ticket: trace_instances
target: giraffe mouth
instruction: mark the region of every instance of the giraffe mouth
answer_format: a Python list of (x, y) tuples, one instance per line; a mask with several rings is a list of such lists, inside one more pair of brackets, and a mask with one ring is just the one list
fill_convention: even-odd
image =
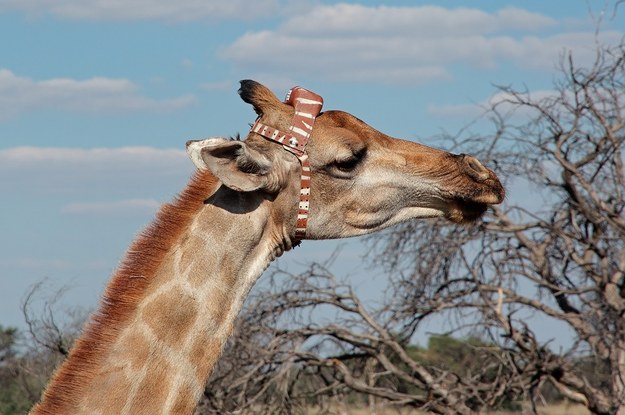
[(449, 220), (455, 223), (466, 224), (474, 222), (481, 218), (486, 212), (489, 206), (501, 203), (505, 196), (504, 188), (500, 186), (494, 191), (471, 197), (465, 197), (459, 196), (454, 198), (450, 203), (445, 216)]
[(502, 203), (505, 198), (505, 189), (499, 180), (489, 171), (492, 177), (488, 177), (467, 193), (463, 194), (456, 194), (449, 203), (449, 207), (445, 215), (450, 221), (457, 223), (471, 223), (476, 221), (482, 217), (486, 212), (489, 206)]
[(456, 200), (452, 205), (451, 209), (449, 209), (445, 216), (449, 220), (455, 223), (464, 224), (473, 223), (482, 217), (487, 211), (489, 204), (480, 202), (461, 200)]

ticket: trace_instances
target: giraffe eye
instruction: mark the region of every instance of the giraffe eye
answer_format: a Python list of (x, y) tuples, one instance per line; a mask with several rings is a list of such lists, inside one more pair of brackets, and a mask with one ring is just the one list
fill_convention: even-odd
[(349, 172), (351, 171), (357, 166), (360, 159), (354, 156), (348, 159), (342, 160), (338, 160), (334, 162), (334, 167), (341, 171), (345, 172)]
[(344, 173), (349, 173), (356, 169), (362, 160), (365, 154), (365, 149), (353, 154), (347, 158), (337, 160), (333, 163), (333, 167), (337, 170)]

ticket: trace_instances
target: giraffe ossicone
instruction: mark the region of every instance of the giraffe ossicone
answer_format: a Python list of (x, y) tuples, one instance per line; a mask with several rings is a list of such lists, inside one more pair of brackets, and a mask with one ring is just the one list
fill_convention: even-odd
[[(180, 194), (170, 203), (163, 205), (152, 224), (133, 242), (120, 266), (108, 283), (100, 307), (90, 318), (64, 363), (56, 370), (39, 403), (32, 409), (31, 414), (192, 414), (250, 289), (273, 259), (298, 244), (301, 178), (307, 176), (306, 207), (310, 212), (306, 229), (306, 239), (342, 238), (374, 232), (410, 219), (443, 217), (457, 224), (478, 221), (490, 205), (502, 202), (505, 191), (496, 175), (471, 156), (454, 154), (385, 135), (345, 111), (327, 111), (317, 115), (306, 147), (307, 167), (302, 164), (296, 155), (252, 130), (243, 142), (218, 137), (188, 142), (187, 151), (198, 170)], [(283, 102), (261, 84), (250, 80), (242, 81), (239, 96), (253, 107), (261, 124), (287, 133), (296, 114), (293, 104), (297, 94)]]

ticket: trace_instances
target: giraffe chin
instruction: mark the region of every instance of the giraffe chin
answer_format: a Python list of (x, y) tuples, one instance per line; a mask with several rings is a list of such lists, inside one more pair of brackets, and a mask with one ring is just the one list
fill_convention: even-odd
[(454, 223), (461, 224), (470, 224), (475, 222), (483, 216), (487, 210), (488, 204), (486, 203), (470, 201), (458, 200), (453, 203), (445, 214), (445, 218)]

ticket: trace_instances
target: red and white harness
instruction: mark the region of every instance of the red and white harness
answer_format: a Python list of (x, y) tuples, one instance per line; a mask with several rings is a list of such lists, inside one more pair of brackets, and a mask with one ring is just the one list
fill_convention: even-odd
[(281, 131), (261, 123), (258, 118), (250, 130), (269, 140), (282, 144), (284, 149), (294, 154), (301, 163), (301, 178), (299, 203), (295, 237), (300, 241), (305, 238), (310, 206), (310, 189), (311, 169), (306, 150), (306, 146), (310, 137), (316, 117), (321, 111), (323, 104), (322, 97), (304, 88), (296, 86), (289, 91), (284, 102), (294, 107), (295, 111), (288, 133)]

